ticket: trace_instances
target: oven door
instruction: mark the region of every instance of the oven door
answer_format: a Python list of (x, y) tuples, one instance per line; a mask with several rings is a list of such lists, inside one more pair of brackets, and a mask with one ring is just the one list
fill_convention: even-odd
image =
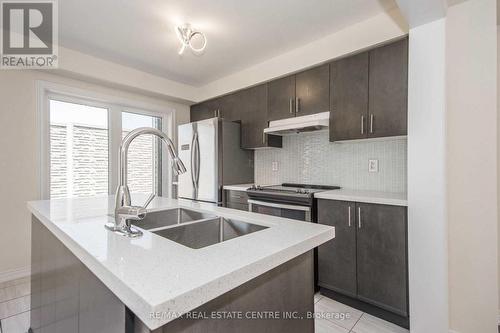
[(248, 202), (249, 211), (263, 214), (281, 217), (293, 219), (310, 222), (312, 221), (311, 216), (311, 207), (305, 206), (294, 205), (277, 203), (273, 202), (260, 201), (249, 199)]

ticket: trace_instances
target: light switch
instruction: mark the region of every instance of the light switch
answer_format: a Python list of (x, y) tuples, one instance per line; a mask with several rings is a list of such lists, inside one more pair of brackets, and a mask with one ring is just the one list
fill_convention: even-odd
[(277, 161), (273, 161), (272, 164), (272, 171), (277, 171), (279, 170), (279, 166)]
[(378, 160), (372, 159), (370, 159), (369, 162), (368, 171), (371, 172), (378, 172)]

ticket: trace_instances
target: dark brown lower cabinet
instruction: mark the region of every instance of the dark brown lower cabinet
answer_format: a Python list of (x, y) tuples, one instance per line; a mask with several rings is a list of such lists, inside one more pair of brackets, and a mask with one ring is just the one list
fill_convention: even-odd
[[(314, 333), (314, 317), (309, 315), (314, 311), (314, 260), (313, 251), (306, 252), (244, 283), (195, 309), (188, 314), (174, 320), (152, 331), (78, 259), (73, 253), (36, 218), (32, 217), (32, 259), (30, 326), (29, 333), (197, 333), (201, 332), (238, 333), (270, 332), (277, 333)], [(263, 311), (269, 314), (279, 314), (279, 317), (256, 317)], [(233, 313), (233, 317), (211, 317), (212, 314), (225, 315)], [(235, 317), (234, 313), (240, 313), (244, 318)], [(300, 321), (291, 316), (304, 317)]]
[(32, 261), (30, 323), (31, 333), (93, 333), (97, 332), (126, 333), (126, 306), (81, 262), (37, 219), (32, 218)]
[(408, 296), (407, 273), (407, 238), (406, 207), (357, 203), (357, 268), (357, 284), (358, 298), (364, 301), (404, 316), (408, 315)]
[(351, 202), (327, 200), (320, 200), (318, 204), (318, 223), (335, 226), (335, 240), (326, 243), (318, 248), (318, 284), (323, 287), (354, 297), (357, 295), (356, 277), (356, 231), (354, 223), (355, 203)]
[(336, 238), (318, 247), (318, 260), (319, 286), (379, 308), (404, 318), (408, 318), (407, 220), (407, 207), (361, 203), (319, 199), (318, 204), (318, 223), (335, 226)]
[(245, 191), (228, 190), (224, 190), (224, 206), (228, 208), (246, 211), (248, 211), (248, 196)]

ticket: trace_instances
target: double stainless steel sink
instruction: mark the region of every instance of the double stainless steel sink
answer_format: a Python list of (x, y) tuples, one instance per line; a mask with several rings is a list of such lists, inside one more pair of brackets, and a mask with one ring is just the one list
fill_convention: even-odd
[(188, 222), (198, 221), (208, 219), (215, 218), (216, 216), (212, 214), (208, 214), (182, 208), (174, 208), (176, 209), (163, 210), (165, 211), (148, 212), (145, 218), (142, 220), (132, 222), (132, 224), (143, 229), (147, 230), (156, 229)]
[(220, 217), (215, 215), (182, 208), (175, 208), (175, 209), (153, 212), (149, 212), (143, 220), (132, 222), (135, 226), (152, 232), (158, 235), (193, 249), (199, 249), (262, 230), (267, 229), (267, 227), (253, 224), (237, 220)]

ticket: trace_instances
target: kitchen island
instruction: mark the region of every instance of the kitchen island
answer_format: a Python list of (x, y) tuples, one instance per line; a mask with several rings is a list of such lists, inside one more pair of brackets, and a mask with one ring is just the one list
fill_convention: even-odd
[[(28, 206), (32, 214), (32, 296), (31, 329), (35, 332), (87, 332), (199, 332), (203, 331), (240, 332), (270, 331), (275, 332), (314, 332), (313, 303), (313, 262), (312, 249), (335, 237), (334, 228), (326, 226), (218, 207), (212, 205), (158, 197), (153, 200), (148, 211), (151, 224), (162, 223), (163, 212), (179, 209), (201, 214), (201, 221), (183, 221), (179, 219), (169, 226), (149, 225), (141, 238), (127, 238), (106, 230), (103, 225), (113, 219), (114, 196), (105, 196), (85, 199), (63, 199), (30, 202)], [(243, 224), (247, 234), (232, 235), (204, 244), (192, 240), (193, 226), (217, 222), (213, 219), (220, 219), (220, 225)], [(135, 195), (132, 203), (142, 203), (147, 196)], [(212, 237), (207, 228), (206, 238)], [(141, 221), (136, 225), (141, 228)]]

